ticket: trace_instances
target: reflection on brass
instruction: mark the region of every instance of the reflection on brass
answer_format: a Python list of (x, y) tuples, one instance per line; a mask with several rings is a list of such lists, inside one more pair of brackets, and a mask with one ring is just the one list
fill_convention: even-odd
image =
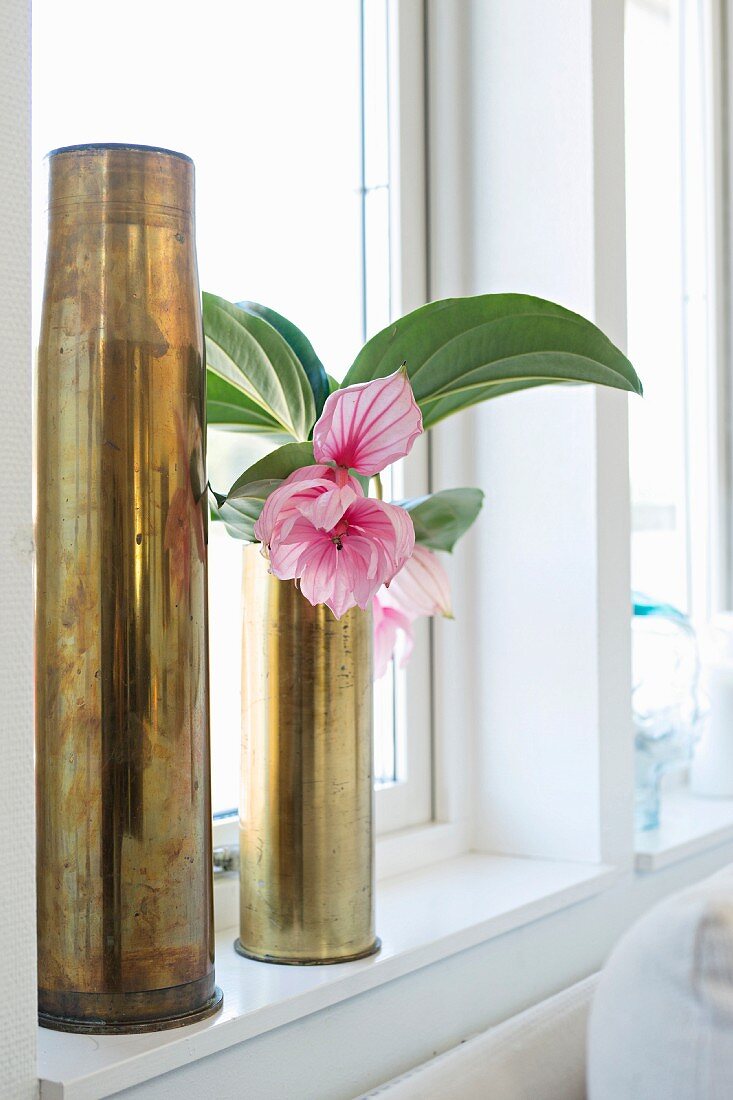
[(237, 950), (248, 957), (272, 962), (296, 964), (335, 963), (371, 954), (380, 948), (375, 936), (373, 897), (372, 664), (371, 615), (355, 608), (337, 621), (325, 606), (313, 608), (293, 583), (272, 577), (258, 546), (245, 547), (243, 588), (242, 775), (240, 826), (241, 920)]
[(178, 1026), (212, 1013), (222, 1003), (213, 968), (212, 863), (208, 725), (206, 526), (204, 441), (205, 382), (193, 215), (194, 165), (182, 155), (139, 147), (89, 146), (57, 151), (50, 156), (49, 237), (37, 380), (37, 559), (36, 670), (39, 1013), (44, 1026), (102, 1033)]

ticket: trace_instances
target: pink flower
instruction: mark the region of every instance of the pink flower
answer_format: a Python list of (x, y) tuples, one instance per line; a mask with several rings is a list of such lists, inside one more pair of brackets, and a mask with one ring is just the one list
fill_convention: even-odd
[[(262, 511), (254, 527), (255, 536), (264, 546), (269, 547), (272, 537), (276, 520), (282, 517), (283, 509), (296, 510), (303, 499), (314, 499), (320, 495), (335, 488), (337, 480), (337, 472), (333, 467), (324, 465), (313, 465), (296, 470), (284, 480), (282, 484), (266, 498)], [(345, 482), (357, 495), (362, 494), (361, 486), (355, 478), (349, 476)]]
[(414, 547), (414, 528), (409, 514), (403, 508), (365, 497), (358, 482), (351, 478), (342, 487), (326, 477), (308, 478), (305, 470), (298, 470), (270, 495), (255, 526), (255, 535), (268, 548), (271, 572), (281, 580), (298, 579), (302, 592), (313, 605), (325, 603), (338, 619), (354, 605), (366, 609), (379, 587), (389, 583), (411, 555)]
[(402, 650), (400, 667), (404, 666), (410, 658), (413, 647), (413, 636), (411, 619), (398, 609), (382, 602), (379, 595), (372, 600), (374, 649), (374, 677), (379, 680), (386, 672), (398, 645)]
[(397, 648), (402, 650), (400, 667), (404, 666), (411, 655), (413, 644), (412, 622), (419, 617), (439, 614), (452, 618), (449, 578), (440, 560), (434, 552), (421, 545), (416, 545), (411, 556), (389, 586), (379, 591), (373, 603), (375, 678), (380, 678), (386, 671)]
[(392, 463), (408, 454), (415, 440), (422, 433), (422, 417), (405, 370), (400, 368), (395, 374), (335, 391), (327, 398), (322, 414), (315, 426), (313, 435), (314, 455), (319, 463), (333, 462), (337, 467), (354, 469), (364, 476), (375, 476)]
[(444, 566), (436, 553), (421, 545), (416, 545), (411, 556), (402, 569), (395, 577), (389, 589), (390, 602), (399, 608), (411, 617), (441, 615), (449, 618), (453, 617), (451, 605), (450, 582)]
[[(253, 531), (269, 555), (271, 572), (280, 579), (299, 580), (302, 592), (313, 605), (325, 603), (338, 618), (355, 605), (367, 610), (378, 589), (390, 583), (414, 550), (414, 526), (408, 513), (400, 507), (365, 497), (359, 482), (347, 473), (350, 468), (365, 476), (373, 476), (408, 453), (422, 429), (422, 418), (405, 371), (332, 393), (314, 430), (313, 452), (318, 464), (295, 471), (267, 498)], [(395, 623), (402, 615), (390, 613), (387, 618)]]

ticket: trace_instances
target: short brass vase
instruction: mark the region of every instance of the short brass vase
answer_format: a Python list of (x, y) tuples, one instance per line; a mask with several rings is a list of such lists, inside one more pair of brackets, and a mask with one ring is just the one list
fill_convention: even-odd
[(243, 610), (242, 762), (240, 829), (241, 903), (240, 935), (235, 946), (241, 954), (261, 961), (299, 965), (337, 963), (370, 955), (380, 948), (375, 934), (372, 731), (372, 616), (356, 607), (337, 620), (325, 606), (312, 607), (293, 582), (272, 577), (258, 545), (244, 549)]
[(58, 150), (49, 157), (49, 244), (37, 373), (37, 548), (36, 671), (38, 967), (40, 1023), (50, 1028), (99, 1033), (150, 1030), (189, 1023), (217, 1011), (223, 997), (215, 985), (212, 908), (212, 859), (208, 715), (205, 406), (202, 322), (194, 240), (194, 169), (189, 158), (163, 150), (128, 146), (85, 146)]

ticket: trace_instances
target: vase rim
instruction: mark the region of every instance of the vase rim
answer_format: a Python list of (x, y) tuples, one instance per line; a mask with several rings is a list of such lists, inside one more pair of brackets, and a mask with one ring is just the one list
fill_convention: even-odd
[(192, 158), (186, 154), (167, 148), (141, 144), (123, 142), (119, 143), (85, 143), (56, 148), (49, 151), (44, 159), (49, 159), (58, 155), (79, 152), (99, 152), (125, 150), (133, 152), (151, 152), (174, 157), (189, 163), (193, 164)]

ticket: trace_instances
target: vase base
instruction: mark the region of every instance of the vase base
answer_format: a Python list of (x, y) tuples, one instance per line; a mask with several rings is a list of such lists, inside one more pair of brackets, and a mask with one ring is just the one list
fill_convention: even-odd
[(208, 1001), (195, 1010), (154, 1019), (139, 1021), (106, 1021), (99, 1019), (84, 1019), (57, 1016), (39, 1011), (38, 1016), (39, 1026), (63, 1032), (102, 1035), (146, 1033), (175, 1028), (202, 1021), (220, 1010), (223, 1003), (223, 991), (217, 986)]
[(234, 945), (235, 951), (243, 957), (256, 961), (280, 965), (303, 966), (334, 965), (354, 961), (372, 956), (381, 950), (381, 940), (377, 937), (374, 942), (366, 949), (349, 955), (329, 958), (301, 958), (278, 956), (256, 953), (245, 948), (242, 944), (240, 939), (235, 940)]

